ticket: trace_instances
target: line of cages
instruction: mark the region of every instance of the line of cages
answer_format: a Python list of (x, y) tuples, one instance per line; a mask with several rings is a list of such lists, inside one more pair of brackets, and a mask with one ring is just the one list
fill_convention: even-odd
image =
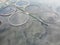
[[(10, 0), (2, 3), (0, 3), (1, 4), (0, 9), (0, 43), (1, 41), (0, 45), (52, 45), (50, 44), (58, 45), (59, 43), (59, 38), (56, 38), (59, 36), (60, 32), (60, 26), (59, 28), (60, 24), (59, 25), (60, 21), (59, 18), (60, 20), (59, 11), (59, 7), (55, 8), (54, 7), (54, 11), (53, 8), (49, 7), (46, 5), (38, 3), (37, 4), (33, 2), (33, 3), (28, 2), (30, 1), (20, 0), (16, 0), (18, 1), (14, 0), (14, 1)], [(53, 38), (55, 39), (52, 39)]]

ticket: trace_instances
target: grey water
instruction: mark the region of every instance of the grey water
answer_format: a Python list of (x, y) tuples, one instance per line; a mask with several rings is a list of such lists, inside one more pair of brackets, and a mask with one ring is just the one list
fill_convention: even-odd
[[(31, 16), (35, 16), (36, 18), (38, 18), (37, 20), (34, 18), (30, 16), (31, 21), (30, 22), (29, 21), (25, 24), (23, 25), (15, 27), (9, 24), (8, 20), (9, 16), (6, 16), (6, 17), (5, 16), (0, 16), (0, 21), (2, 21), (2, 22), (0, 22), (0, 45), (60, 45), (60, 17), (59, 16), (60, 13), (59, 12), (60, 12), (60, 8), (58, 4), (55, 4), (58, 5), (58, 6), (55, 6), (54, 3), (53, 3), (54, 1), (52, 1), (52, 3), (51, 2), (49, 3), (47, 2), (47, 0), (45, 0), (45, 4), (43, 0), (35, 1), (35, 0), (33, 0), (33, 2), (35, 1), (35, 3), (31, 3), (31, 6), (32, 4), (34, 5), (34, 4), (36, 4), (36, 2), (40, 2), (41, 4), (37, 4), (38, 5), (40, 6), (40, 9), (39, 10), (37, 10), (37, 13), (39, 11), (40, 13), (36, 15), (35, 13), (34, 15)], [(55, 15), (54, 15), (50, 17), (50, 15), (46, 16), (47, 14), (45, 14), (45, 13), (47, 13), (47, 11), (50, 11), (51, 10), (51, 12), (50, 13), (53, 12)], [(7, 13), (10, 9), (7, 8), (7, 9), (5, 9), (4, 11), (2, 10), (2, 11), (0, 11), (0, 13), (4, 13), (5, 14), (6, 13), (6, 10), (8, 10)], [(40, 21), (41, 20), (41, 18), (43, 19), (42, 22)], [(40, 12), (41, 9), (43, 12)], [(29, 9), (29, 10), (32, 10), (32, 9)], [(45, 19), (43, 18), (45, 16)], [(45, 22), (47, 25), (45, 25)], [(53, 6), (51, 4), (53, 4)], [(48, 9), (47, 7), (49, 7)], [(43, 9), (45, 9), (44, 11)], [(44, 6), (47, 5), (47, 6)], [(57, 14), (54, 13), (57, 13)], [(59, 2), (57, 1), (57, 2)], [(41, 4), (43, 4), (41, 5)], [(50, 5), (48, 6), (48, 5)], [(32, 8), (30, 7), (30, 8)], [(38, 20), (39, 19), (39, 21)], [(31, 1), (31, 0), (30, 0)], [(41, 2), (40, 2), (41, 1)], [(42, 5), (43, 5), (43, 6)], [(34, 7), (33, 7), (34, 8)], [(44, 13), (44, 14), (43, 13)], [(58, 14), (58, 15), (57, 14)], [(15, 18), (16, 19), (16, 18)], [(22, 19), (21, 19), (22, 20)], [(44, 21), (43, 20), (44, 20)]]

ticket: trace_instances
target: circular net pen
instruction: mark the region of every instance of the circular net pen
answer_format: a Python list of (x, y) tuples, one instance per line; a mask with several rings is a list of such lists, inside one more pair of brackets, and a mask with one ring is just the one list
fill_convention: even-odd
[[(60, 17), (58, 15), (47, 6), (43, 4), (44, 5), (40, 4), (39, 5), (33, 4), (28, 5), (26, 8), (25, 6), (25, 10), (20, 9), (22, 8), (17, 8), (19, 7), (15, 5), (12, 7), (16, 7), (16, 10), (14, 14), (9, 15), (9, 16), (6, 22), (8, 21), (9, 26), (11, 26), (10, 32), (9, 30), (7, 34), (9, 35), (5, 36), (5, 37), (2, 42), (3, 42), (5, 43), (1, 45), (7, 44), (5, 45), (16, 45), (14, 44), (19, 45), (45, 45), (58, 44), (56, 43), (60, 44), (58, 42), (60, 41), (58, 37), (60, 36), (60, 26), (59, 28), (60, 24), (59, 25), (60, 21), (60, 19), (59, 21)], [(0, 21), (0, 25), (1, 25), (3, 21), (1, 23)], [(4, 14), (8, 14), (6, 13), (1, 13)], [(8, 8), (9, 10), (11, 9), (9, 8)], [(8, 15), (10, 13), (9, 11)], [(2, 17), (4, 16), (2, 15), (1, 15)], [(3, 34), (5, 34), (4, 32)]]

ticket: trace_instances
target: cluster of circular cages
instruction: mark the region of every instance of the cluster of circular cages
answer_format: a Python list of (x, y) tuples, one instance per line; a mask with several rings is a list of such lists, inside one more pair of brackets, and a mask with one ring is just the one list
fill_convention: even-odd
[[(54, 8), (54, 10), (51, 7), (49, 7), (48, 6), (43, 4), (43, 5), (42, 4), (35, 4), (35, 3), (32, 3), (30, 4), (30, 2), (29, 1), (23, 1), (24, 0), (20, 1), (18, 0), (18, 1), (12, 1), (11, 3), (10, 1), (6, 1), (6, 2), (0, 3), (2, 5), (0, 6), (0, 18), (2, 17), (8, 17), (8, 21), (10, 25), (17, 27), (17, 26), (20, 26), (28, 22), (27, 21), (29, 21), (30, 18), (28, 17), (30, 16), (37, 20), (37, 21), (41, 23), (41, 26), (43, 26), (45, 28), (45, 33), (43, 33), (40, 35), (39, 39), (42, 39), (43, 36), (46, 36), (48, 32), (48, 29), (47, 29), (50, 26), (51, 27), (51, 26), (54, 27), (54, 26), (57, 27), (58, 26), (59, 27), (59, 12), (60, 10), (59, 10), (59, 7), (58, 8)], [(14, 20), (14, 18), (19, 18), (17, 19), (18, 21), (16, 21), (15, 22), (13, 21)], [(0, 25), (2, 25), (2, 22), (5, 22), (0, 19), (1, 21), (0, 21)], [(20, 20), (20, 18), (22, 19), (23, 18), (23, 20), (22, 21), (18, 22)], [(39, 15), (38, 18), (37, 15)], [(0, 32), (4, 31), (4, 30), (1, 31)], [(5, 10), (5, 12), (3, 12)], [(7, 9), (9, 9), (7, 10)], [(9, 11), (11, 11), (9, 12)], [(17, 14), (17, 13), (19, 13)], [(4, 4), (3, 4), (4, 3)], [(58, 12), (57, 11), (58, 11)], [(16, 20), (16, 19), (15, 19)], [(18, 19), (19, 19), (19, 20)], [(5, 21), (6, 22), (6, 21)], [(56, 30), (57, 30), (57, 29)], [(40, 34), (40, 33), (39, 33)], [(38, 35), (38, 34), (37, 34)]]

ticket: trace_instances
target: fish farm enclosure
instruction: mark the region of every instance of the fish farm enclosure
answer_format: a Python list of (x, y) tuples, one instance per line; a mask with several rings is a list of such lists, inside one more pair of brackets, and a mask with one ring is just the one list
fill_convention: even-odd
[(60, 0), (0, 0), (0, 45), (60, 45)]

